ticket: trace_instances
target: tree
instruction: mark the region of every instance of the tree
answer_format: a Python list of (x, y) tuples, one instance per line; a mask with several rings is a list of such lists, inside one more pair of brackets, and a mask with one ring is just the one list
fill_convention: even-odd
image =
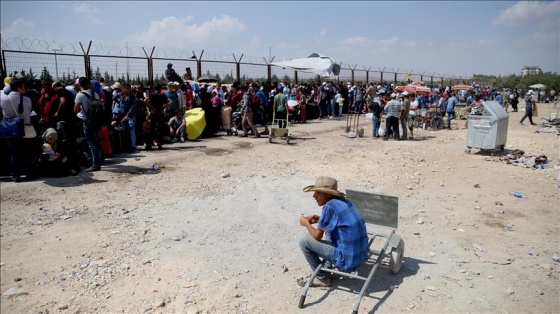
[(101, 72), (100, 71), (99, 67), (97, 67), (92, 77), (97, 80), (99, 80), (102, 76)]
[(53, 79), (46, 67), (44, 67), (41, 73), (40, 80), (42, 83), (46, 83), (51, 84), (53, 81)]

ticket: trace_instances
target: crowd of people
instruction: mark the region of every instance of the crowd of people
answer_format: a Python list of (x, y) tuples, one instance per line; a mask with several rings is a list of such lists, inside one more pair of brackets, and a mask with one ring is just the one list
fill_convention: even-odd
[[(370, 82), (366, 83), (335, 82), (331, 81), (296, 84), (285, 82), (263, 82), (257, 81), (228, 84), (195, 82), (189, 67), (181, 77), (169, 63), (166, 70), (167, 85), (150, 86), (115, 83), (109, 86), (101, 79), (89, 79), (81, 77), (71, 82), (39, 82), (15, 76), (6, 80), (0, 103), (3, 117), (8, 118), (22, 115), (26, 124), (34, 126), (39, 136), (33, 139), (18, 138), (2, 139), (1, 173), (11, 172), (13, 182), (19, 182), (23, 174), (28, 180), (38, 176), (58, 176), (75, 175), (84, 169), (88, 172), (100, 171), (106, 159), (116, 154), (135, 152), (139, 146), (146, 150), (162, 149), (164, 145), (191, 140), (186, 116), (191, 108), (202, 108), (206, 124), (201, 138), (212, 137), (222, 131), (244, 137), (269, 135), (269, 124), (274, 123), (280, 128), (287, 128), (288, 123), (305, 123), (309, 120), (340, 119), (345, 114), (359, 114), (372, 113), (373, 123), (372, 138), (380, 138), (380, 128), (383, 115), (387, 126), (382, 139), (408, 140), (414, 138), (412, 124), (408, 123), (410, 114), (423, 107), (437, 106), (443, 114), (447, 113), (448, 123), (455, 118), (455, 107), (461, 99), (467, 102), (473, 113), (483, 110), (480, 103), (484, 99), (498, 98), (501, 102), (501, 94), (476, 89), (468, 94), (456, 94), (447, 87), (436, 86), (431, 95), (413, 97), (406, 92), (399, 92), (394, 84)], [(513, 92), (510, 102), (516, 112), (521, 93)], [(24, 110), (20, 113), (10, 103), (23, 104)], [(260, 133), (258, 127), (265, 128)]]

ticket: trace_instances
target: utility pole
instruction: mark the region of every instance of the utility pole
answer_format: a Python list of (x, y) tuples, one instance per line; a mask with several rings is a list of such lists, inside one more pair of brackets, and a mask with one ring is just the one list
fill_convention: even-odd
[(118, 63), (115, 63), (115, 81), (119, 80), (118, 79)]
[(58, 81), (59, 79), (58, 69), (57, 56), (57, 52), (63, 51), (59, 49), (52, 49), (53, 53), (54, 52), (55, 61), (56, 77)]
[(127, 64), (126, 66), (127, 76), (127, 80), (128, 80), (130, 75), (129, 60), (128, 44), (127, 42), (125, 43), (126, 47)]

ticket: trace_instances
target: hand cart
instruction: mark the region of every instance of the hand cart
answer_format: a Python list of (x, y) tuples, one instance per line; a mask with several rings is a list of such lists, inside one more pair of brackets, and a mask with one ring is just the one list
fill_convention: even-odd
[[(288, 127), (289, 113), (287, 105), (286, 108), (286, 118), (284, 119), (276, 119), (275, 115), (277, 113), (273, 112), (273, 118), (271, 127), (268, 129), (270, 130), (269, 137), (269, 143), (273, 143), (274, 138), (279, 138), (286, 141), (286, 144), (289, 144), (290, 140), (290, 136)], [(286, 128), (281, 128), (280, 126), (280, 122), (285, 120), (286, 126)], [(277, 128), (276, 126), (277, 123)]]
[[(385, 259), (389, 259), (388, 264), (389, 270), (394, 274), (398, 273), (401, 269), (404, 252), (404, 242), (401, 237), (395, 234), (395, 230), (398, 225), (398, 199), (397, 197), (351, 190), (346, 190), (347, 198), (352, 201), (361, 213), (366, 222), (368, 230), (368, 237), (369, 253), (368, 258), (363, 265), (369, 262), (374, 264), (371, 270), (365, 277), (359, 276), (359, 268), (350, 272), (324, 267), (325, 261), (317, 268), (307, 281), (302, 291), (299, 302), (298, 307), (303, 309), (308, 290), (311, 284), (320, 271), (328, 272), (346, 277), (365, 281), (358, 295), (355, 300), (352, 313), (357, 314), (362, 299), (366, 291), (372, 282), (375, 272)], [(382, 249), (379, 251), (372, 249), (372, 244), (378, 237), (385, 240)], [(380, 233), (380, 229), (389, 230), (389, 233)]]

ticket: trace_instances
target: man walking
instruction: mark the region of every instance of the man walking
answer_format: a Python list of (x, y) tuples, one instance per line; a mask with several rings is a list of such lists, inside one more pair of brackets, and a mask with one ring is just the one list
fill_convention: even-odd
[(455, 93), (452, 93), (452, 95), (447, 101), (447, 105), (446, 110), (448, 119), (447, 117), (447, 120), (448, 124), (447, 128), (450, 129), (451, 129), (451, 120), (456, 119), (455, 106), (456, 106), (458, 101), (457, 100), (455, 96)]
[(533, 97), (533, 91), (529, 90), (526, 95), (525, 100), (525, 105), (526, 105), (525, 109), (525, 113), (521, 120), (520, 121), (521, 126), (526, 118), (529, 118), (530, 124), (533, 125), (537, 125), (533, 122), (532, 118), (533, 114), (533, 110), (535, 109), (535, 101)]

